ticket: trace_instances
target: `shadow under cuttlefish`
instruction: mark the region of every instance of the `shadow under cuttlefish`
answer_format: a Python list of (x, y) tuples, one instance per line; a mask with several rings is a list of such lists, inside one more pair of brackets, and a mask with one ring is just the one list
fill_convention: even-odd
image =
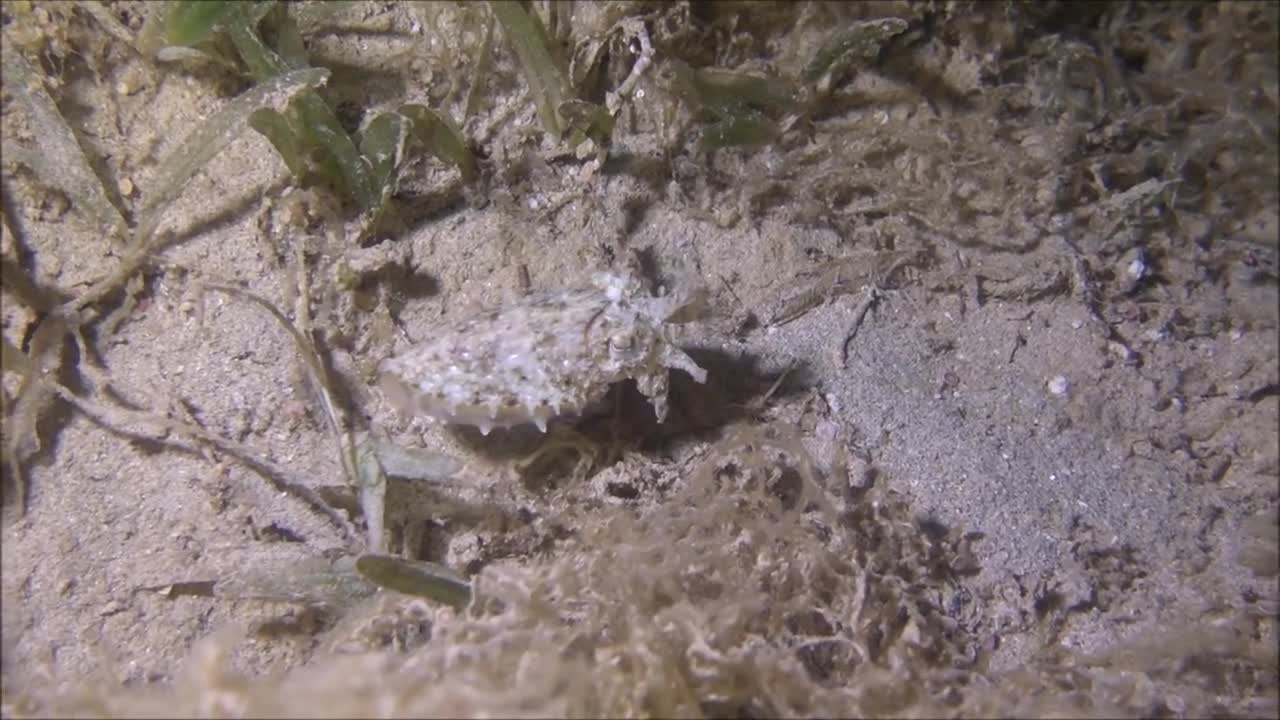
[(707, 382), (699, 384), (683, 371), (671, 370), (668, 410), (665, 422), (659, 423), (649, 400), (638, 389), (634, 380), (617, 382), (603, 399), (578, 416), (563, 416), (552, 421), (546, 434), (531, 424), (495, 429), (486, 435), (473, 426), (447, 425), (448, 431), (463, 446), (488, 460), (519, 460), (536, 451), (550, 436), (570, 430), (588, 441), (602, 445), (621, 445), (630, 451), (659, 452), (679, 442), (712, 438), (722, 427), (751, 418), (767, 401), (773, 401), (800, 393), (812, 383), (802, 362), (777, 372), (763, 371), (755, 357), (693, 347), (686, 350), (708, 372)]

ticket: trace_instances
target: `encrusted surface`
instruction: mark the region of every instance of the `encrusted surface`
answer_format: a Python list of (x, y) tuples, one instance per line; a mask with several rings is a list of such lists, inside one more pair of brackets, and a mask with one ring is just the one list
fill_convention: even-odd
[(491, 428), (533, 423), (545, 431), (547, 420), (560, 415), (580, 412), (604, 395), (611, 384), (632, 377), (652, 403), (659, 421), (665, 419), (669, 368), (683, 369), (701, 383), (707, 374), (668, 339), (668, 319), (685, 304), (680, 297), (648, 295), (634, 277), (599, 272), (588, 287), (533, 294), (521, 303), (482, 311), (435, 332), (426, 341), (380, 364), (380, 383), (389, 401), (399, 409), (458, 424), (475, 425), (486, 434)]

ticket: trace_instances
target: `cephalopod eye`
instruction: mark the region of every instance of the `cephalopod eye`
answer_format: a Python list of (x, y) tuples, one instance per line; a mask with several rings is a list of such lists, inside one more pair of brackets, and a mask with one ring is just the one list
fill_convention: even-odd
[(631, 352), (636, 348), (636, 338), (635, 333), (629, 330), (625, 330), (613, 334), (609, 339), (609, 347), (612, 352), (618, 354)]

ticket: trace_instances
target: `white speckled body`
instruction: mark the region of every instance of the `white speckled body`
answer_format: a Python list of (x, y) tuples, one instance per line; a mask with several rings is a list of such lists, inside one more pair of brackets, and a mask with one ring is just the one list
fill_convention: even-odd
[(651, 297), (632, 276), (598, 273), (590, 287), (535, 294), (516, 304), (483, 311), (454, 323), (403, 354), (387, 359), (380, 366), (380, 384), (388, 400), (399, 409), (452, 423), (474, 425), (487, 434), (491, 428), (534, 423), (545, 432), (547, 420), (562, 414), (580, 412), (606, 394), (611, 384), (631, 377), (650, 400), (660, 423), (666, 416), (669, 367), (685, 370), (698, 382), (705, 382), (706, 372), (668, 339), (668, 322), (673, 314), (687, 304), (681, 297)]

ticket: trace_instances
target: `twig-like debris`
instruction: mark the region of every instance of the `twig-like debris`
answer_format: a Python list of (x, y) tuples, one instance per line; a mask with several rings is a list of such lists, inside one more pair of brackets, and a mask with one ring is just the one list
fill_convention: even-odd
[(870, 284), (884, 287), (900, 269), (920, 263), (919, 255), (902, 251), (885, 251), (867, 255), (859, 255), (841, 258), (827, 264), (816, 277), (806, 283), (799, 292), (784, 299), (771, 314), (767, 324), (778, 326), (794, 321), (815, 307), (829, 302), (837, 296), (854, 292), (857, 288)]
[(6, 339), (2, 345), (3, 351), (0, 355), (0, 366), (21, 376), (21, 382), (11, 403), (6, 397), (3, 455), (14, 482), (18, 505), (24, 514), (26, 510), (26, 477), (22, 463), (43, 448), (37, 425), (42, 414), (50, 407), (53, 396), (47, 385), (40, 381), (45, 377), (57, 377), (65, 361), (62, 346), (65, 338), (66, 324), (54, 314), (40, 324), (30, 340), (29, 353), (24, 353)]
[(873, 286), (868, 286), (864, 291), (864, 298), (854, 312), (854, 317), (850, 328), (840, 346), (841, 368), (848, 368), (848, 348), (861, 326), (869, 309), (880, 299), (881, 293)]
[(740, 406), (746, 410), (750, 417), (762, 420), (764, 411), (768, 403), (779, 389), (791, 372), (795, 369), (795, 365), (791, 364), (786, 367), (763, 395), (752, 399), (747, 403)]
[[(338, 446), (340, 463), (349, 484), (353, 487), (370, 488), (379, 481), (370, 478), (366, 479), (361, 471), (361, 464), (349, 429), (344, 428), (342, 412), (333, 396), (331, 389), (334, 385), (310, 340), (271, 302), (253, 293), (235, 286), (205, 282), (202, 288), (229, 294), (247, 300), (265, 309), (289, 334), (319, 396), (331, 431)], [(380, 539), (370, 537), (370, 547), (378, 547)], [(371, 529), (376, 524), (381, 530), (379, 519), (368, 519)], [(309, 324), (309, 314), (302, 313), (303, 321)]]
[(621, 84), (616, 92), (607, 93), (606, 104), (610, 115), (617, 117), (625, 101), (629, 99), (640, 79), (650, 66), (654, 55), (654, 51), (642, 18), (627, 18), (618, 24), (626, 37), (636, 40), (640, 47), (639, 55), (628, 76)]

